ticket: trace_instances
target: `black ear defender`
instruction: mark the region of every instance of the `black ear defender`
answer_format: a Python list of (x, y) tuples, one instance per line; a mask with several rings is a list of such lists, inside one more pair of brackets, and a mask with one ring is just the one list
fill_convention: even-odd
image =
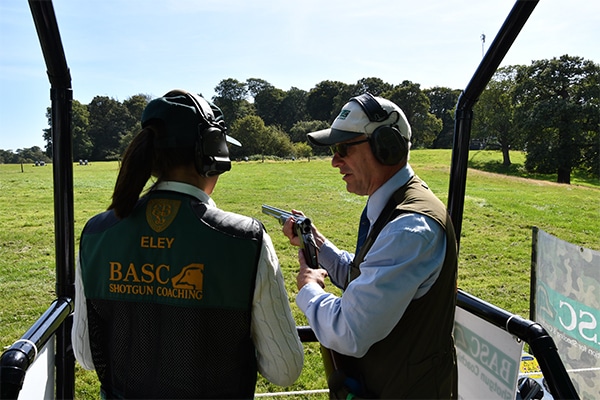
[(186, 96), (197, 110), (199, 118), (197, 135), (195, 143), (195, 154), (194, 158), (196, 170), (200, 175), (207, 176), (212, 176), (221, 174), (231, 169), (231, 161), (229, 157), (229, 149), (227, 144), (226, 127), (222, 117), (221, 111), (216, 107), (211, 105), (204, 99), (199, 96), (189, 92), (181, 90), (174, 90), (164, 96), (171, 96), (182, 95)]
[[(396, 120), (388, 125), (383, 125), (376, 128), (369, 138), (371, 149), (376, 159), (381, 163), (385, 165), (396, 165), (406, 158), (408, 151), (408, 143), (407, 139), (403, 137), (395, 124), (400, 118), (399, 114)], [(390, 118), (392, 113), (388, 113), (381, 105), (377, 99), (369, 93), (365, 93), (350, 99), (356, 101), (361, 107), (371, 122), (383, 122)]]

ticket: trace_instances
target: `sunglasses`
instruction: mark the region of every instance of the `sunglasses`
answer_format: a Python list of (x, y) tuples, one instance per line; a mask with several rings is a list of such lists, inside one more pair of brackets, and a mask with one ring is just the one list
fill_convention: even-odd
[(346, 143), (340, 143), (329, 146), (333, 155), (337, 153), (340, 157), (345, 158), (348, 154), (348, 147), (364, 143), (369, 141), (368, 139), (364, 139), (364, 140)]

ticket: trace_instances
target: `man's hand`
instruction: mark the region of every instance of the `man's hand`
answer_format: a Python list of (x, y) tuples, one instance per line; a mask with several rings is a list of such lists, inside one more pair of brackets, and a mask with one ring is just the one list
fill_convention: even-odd
[(316, 282), (321, 288), (325, 288), (325, 279), (328, 275), (326, 270), (322, 268), (317, 269), (313, 269), (308, 266), (305, 259), (303, 252), (299, 251), (298, 257), (300, 265), (300, 270), (297, 276), (297, 286), (298, 290), (299, 290), (308, 283), (312, 282)]
[[(285, 222), (282, 229), (283, 233), (289, 240), (292, 245), (299, 247), (302, 239), (297, 235), (294, 229), (294, 224), (295, 220), (294, 217), (289, 217)], [(305, 216), (301, 211), (292, 210), (292, 214), (300, 216)]]
[[(294, 227), (294, 217), (290, 217), (284, 222), (282, 230), (283, 234), (287, 237), (292, 245), (299, 247), (301, 244), (301, 238), (295, 234)], [(318, 230), (312, 223), (311, 225), (311, 230), (316, 244), (319, 249), (326, 239)], [(291, 209), (292, 214), (300, 216), (305, 217), (302, 211)]]

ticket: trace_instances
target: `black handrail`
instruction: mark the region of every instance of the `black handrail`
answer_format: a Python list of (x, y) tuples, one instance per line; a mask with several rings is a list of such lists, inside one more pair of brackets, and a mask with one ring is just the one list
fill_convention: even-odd
[[(553, 340), (540, 324), (510, 313), (463, 291), (458, 289), (457, 300), (457, 306), (472, 314), (513, 335), (530, 345), (531, 351), (536, 358), (545, 379), (548, 384), (548, 388), (554, 399), (580, 399), (570, 378), (559, 356)], [(302, 342), (314, 342), (318, 341), (313, 330), (308, 326), (297, 326), (297, 332)]]
[(63, 322), (73, 311), (73, 304), (71, 299), (67, 298), (60, 298), (55, 300), (42, 316), (37, 320), (25, 334), (5, 351), (3, 353), (0, 359), (0, 399), (17, 399), (23, 384), (27, 370), (31, 366), (40, 350), (45, 346), (48, 341), (63, 324)]
[(449, 184), (448, 209), (455, 229), (457, 241), (460, 246), (468, 161), (471, 125), (473, 114), (472, 108), (487, 85), (537, 4), (539, 0), (518, 0), (515, 4), (466, 88), (460, 95), (456, 106), (451, 168)]

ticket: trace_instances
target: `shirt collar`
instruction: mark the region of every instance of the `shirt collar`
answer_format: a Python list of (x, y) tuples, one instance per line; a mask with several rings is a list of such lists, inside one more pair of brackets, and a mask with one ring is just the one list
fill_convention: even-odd
[(177, 192), (186, 194), (196, 198), (202, 202), (211, 206), (216, 207), (214, 200), (205, 192), (199, 188), (195, 186), (186, 183), (174, 181), (161, 181), (155, 185), (154, 190), (163, 190)]
[(414, 172), (408, 163), (403, 167), (394, 175), (380, 187), (369, 197), (368, 201), (367, 216), (371, 225), (373, 225), (383, 210), (389, 199), (397, 189), (403, 186), (414, 176)]

